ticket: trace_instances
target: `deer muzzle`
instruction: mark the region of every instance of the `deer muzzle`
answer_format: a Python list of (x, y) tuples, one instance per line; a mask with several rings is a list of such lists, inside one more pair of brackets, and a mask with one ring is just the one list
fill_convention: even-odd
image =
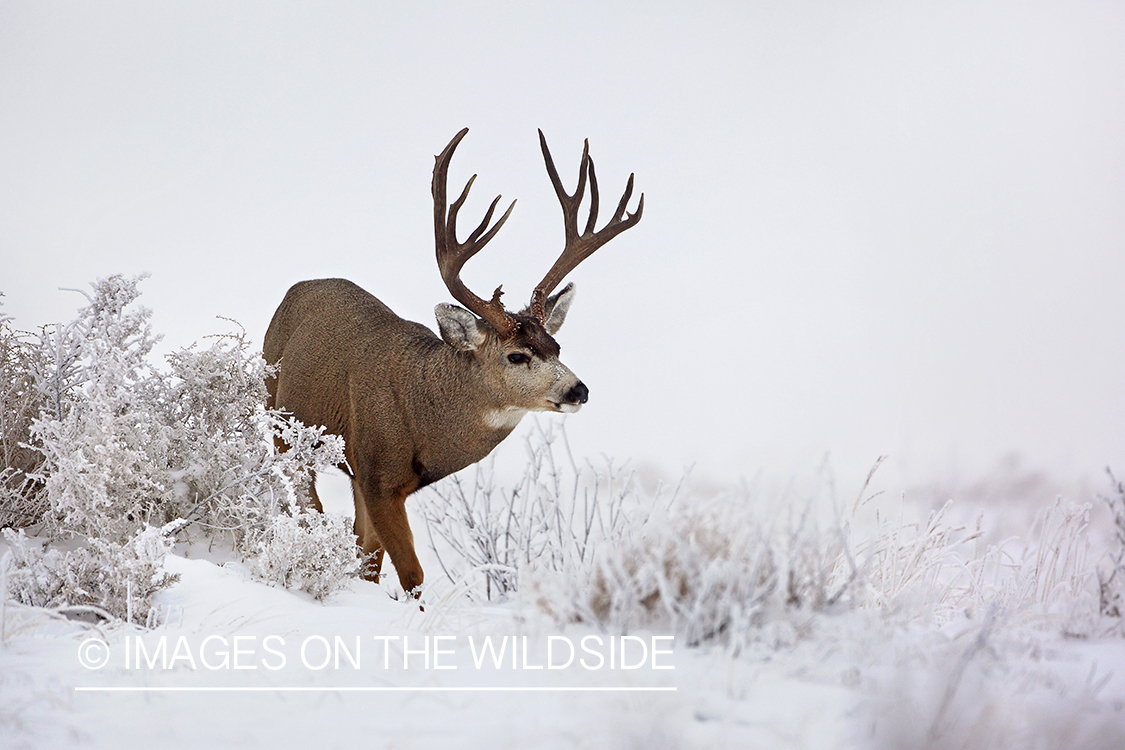
[(564, 397), (564, 404), (579, 406), (586, 403), (588, 400), (589, 389), (581, 382), (579, 382), (567, 392)]

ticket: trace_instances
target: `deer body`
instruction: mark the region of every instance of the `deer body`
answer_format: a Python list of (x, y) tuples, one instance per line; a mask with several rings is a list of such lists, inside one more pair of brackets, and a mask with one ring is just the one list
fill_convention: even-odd
[[(456, 215), (469, 187), (445, 214), (445, 172), (454, 148), (467, 131), (462, 131), (438, 158), (434, 176), (435, 225), (439, 266), (450, 292), (469, 309), (442, 303), (436, 309), (440, 338), (423, 325), (402, 319), (368, 292), (342, 278), (298, 282), (289, 290), (268, 327), (262, 351), (267, 362), (278, 366), (277, 376), (267, 381), (268, 405), (289, 412), (306, 424), (322, 425), (345, 439), (346, 472), (351, 476), (356, 513), (354, 528), (362, 551), (371, 557), (364, 577), (377, 581), (384, 551), (390, 554), (404, 591), (417, 595), (423, 579), (405, 509), (406, 497), (416, 490), (482, 459), (496, 447), (529, 411), (575, 412), (588, 398), (588, 389), (558, 358), (559, 348), (553, 337), (563, 323), (574, 293), (572, 284), (548, 297), (566, 272), (594, 250), (584, 247), (580, 257), (570, 255), (572, 220), (563, 202), (568, 231), (567, 249), (532, 296), (532, 303), (521, 314), (508, 313), (499, 302), (499, 288), (487, 303), (463, 287), (458, 276), (461, 264), (494, 236), (512, 208), (485, 234), (494, 206), (465, 243), (456, 243)], [(643, 195), (637, 211), (621, 221), (633, 179), (613, 221), (596, 235), (592, 230), (598, 202), (592, 164), (584, 153), (577, 201), (589, 169), (593, 207), (586, 234), (577, 237), (596, 247), (637, 221), (643, 206)], [(543, 140), (544, 156), (561, 201), (564, 195)], [(312, 502), (321, 509), (314, 487)]]
[[(278, 377), (269, 382), (275, 404), (292, 412), (305, 423), (322, 425), (345, 438), (349, 466), (358, 467), (361, 459), (402, 467), (394, 460), (405, 456), (420, 488), (482, 459), (519, 424), (496, 430), (486, 416), (499, 408), (495, 385), (489, 382), (482, 368), (474, 366), (471, 355), (446, 344), (426, 326), (403, 319), (354, 283), (340, 278), (299, 282), (288, 291), (266, 334), (264, 352), (268, 363), (282, 362)], [(398, 476), (404, 484), (410, 477)]]

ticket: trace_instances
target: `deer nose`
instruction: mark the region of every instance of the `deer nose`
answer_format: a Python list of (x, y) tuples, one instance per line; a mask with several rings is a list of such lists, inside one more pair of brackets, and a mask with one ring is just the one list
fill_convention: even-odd
[(588, 400), (589, 389), (581, 382), (570, 389), (565, 395), (566, 403), (575, 404), (585, 404)]

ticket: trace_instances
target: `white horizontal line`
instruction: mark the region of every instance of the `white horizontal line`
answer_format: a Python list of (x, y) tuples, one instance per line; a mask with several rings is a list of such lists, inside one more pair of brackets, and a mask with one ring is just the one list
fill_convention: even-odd
[(343, 686), (275, 687), (253, 686), (244, 687), (226, 686), (205, 687), (187, 686), (75, 686), (74, 691), (91, 692), (675, 692), (677, 687), (548, 687), (542, 686), (512, 687), (480, 686), (476, 687), (462, 686), (441, 687), (437, 686)]

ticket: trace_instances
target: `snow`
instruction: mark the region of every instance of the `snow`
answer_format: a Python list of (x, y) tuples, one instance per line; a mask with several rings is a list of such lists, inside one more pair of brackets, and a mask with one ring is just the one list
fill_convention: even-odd
[[(991, 613), (940, 619), (900, 603), (899, 611), (792, 612), (765, 623), (754, 643), (737, 654), (717, 645), (691, 648), (667, 639), (654, 642), (673, 653), (650, 657), (634, 669), (586, 669), (577, 660), (561, 669), (548, 669), (546, 646), (551, 638), (553, 667), (566, 663), (565, 638), (592, 667), (599, 661), (580, 647), (608, 643), (610, 635), (582, 625), (557, 626), (528, 603), (480, 604), (446, 593), (416, 603), (393, 600), (380, 585), (355, 580), (323, 604), (308, 595), (254, 581), (245, 565), (175, 553), (164, 562), (179, 581), (153, 598), (156, 626), (150, 630), (121, 624), (96, 626), (51, 618), (42, 611), (7, 603), (0, 659), (0, 748), (294, 747), (298, 746), (628, 748), (1066, 747), (1109, 748), (1125, 746), (1125, 641), (1108, 637), (1067, 638), (1054, 621), (1026, 622)], [(521, 647), (514, 669), (507, 649), (502, 668), (474, 657), (489, 636), (497, 647), (507, 638)], [(108, 663), (97, 669), (83, 668), (78, 653), (91, 638), (108, 646)], [(639, 643), (667, 633), (637, 631), (626, 645), (627, 666), (641, 662)], [(329, 644), (347, 649), (323, 667)], [(156, 651), (164, 639), (168, 669)]]

